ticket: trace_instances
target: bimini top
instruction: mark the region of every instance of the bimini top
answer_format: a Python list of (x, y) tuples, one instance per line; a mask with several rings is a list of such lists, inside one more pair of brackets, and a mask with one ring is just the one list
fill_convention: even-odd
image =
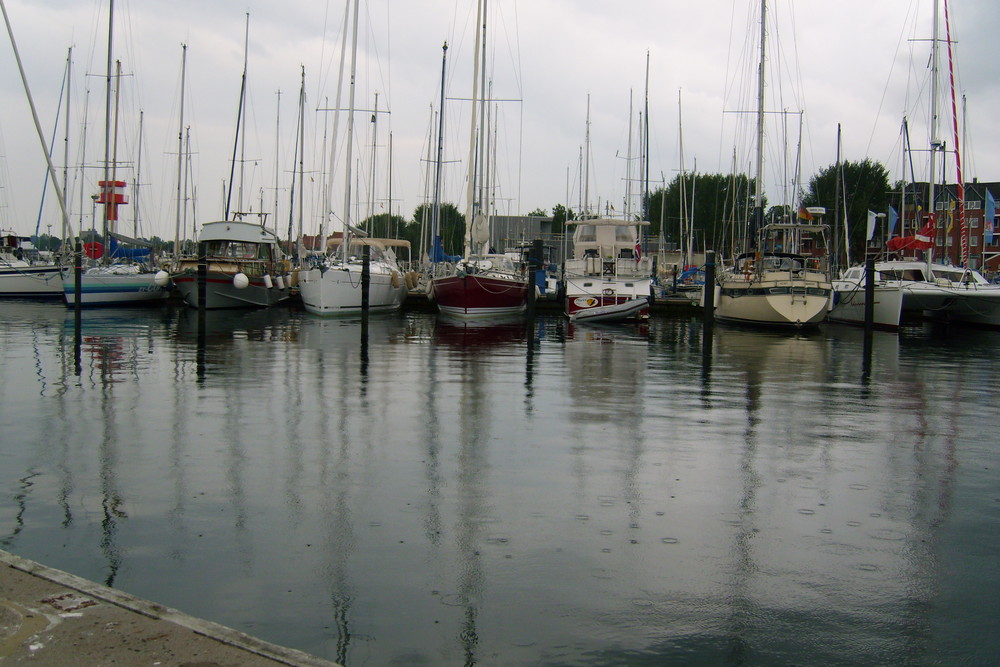
[(240, 221), (216, 221), (203, 224), (199, 237), (199, 241), (232, 241), (250, 243), (259, 243), (270, 244), (278, 242), (275, 233), (260, 224)]

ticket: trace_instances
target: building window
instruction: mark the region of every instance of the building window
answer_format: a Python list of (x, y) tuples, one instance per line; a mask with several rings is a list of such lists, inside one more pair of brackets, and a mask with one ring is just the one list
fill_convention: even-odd
[(965, 206), (966, 210), (980, 210), (982, 206), (981, 201), (966, 201)]
[(978, 248), (980, 247), (979, 242), (979, 237), (977, 236), (971, 236), (970, 239), (970, 247), (979, 249)]
[(950, 247), (954, 245), (953, 241), (954, 241), (953, 237), (949, 236), (948, 236), (946, 240), (946, 245)]
[(969, 224), (970, 228), (977, 228), (979, 227), (979, 223), (980, 221), (978, 217), (970, 217), (969, 220)]

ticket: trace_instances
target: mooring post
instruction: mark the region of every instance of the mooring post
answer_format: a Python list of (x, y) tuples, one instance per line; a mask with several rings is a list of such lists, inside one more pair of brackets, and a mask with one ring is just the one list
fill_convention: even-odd
[(532, 242), (532, 246), (528, 256), (528, 276), (527, 317), (534, 317), (536, 313), (537, 281), (537, 277), (538, 271), (542, 264), (544, 248), (542, 240), (537, 239)]
[(197, 274), (197, 301), (199, 316), (202, 317), (206, 309), (207, 291), (207, 244), (203, 241), (198, 243), (197, 248), (198, 257)]
[(710, 330), (714, 325), (715, 293), (715, 251), (706, 251), (705, 274), (705, 279), (703, 287), (703, 304), (704, 308), (703, 319), (703, 327)]
[(361, 285), (362, 292), (361, 297), (361, 305), (362, 313), (367, 315), (370, 305), (370, 269), (371, 247), (367, 244), (362, 247), (362, 262)]
[(870, 334), (873, 330), (874, 326), (875, 284), (875, 258), (870, 256), (866, 258), (865, 267), (865, 289), (864, 322), (864, 329), (866, 334)]

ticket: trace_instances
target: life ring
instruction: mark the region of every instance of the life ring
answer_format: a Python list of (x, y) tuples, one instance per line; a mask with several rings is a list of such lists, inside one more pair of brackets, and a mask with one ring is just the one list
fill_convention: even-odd
[(398, 272), (394, 269), (391, 274), (391, 284), (394, 289), (398, 289), (400, 286), (400, 280)]

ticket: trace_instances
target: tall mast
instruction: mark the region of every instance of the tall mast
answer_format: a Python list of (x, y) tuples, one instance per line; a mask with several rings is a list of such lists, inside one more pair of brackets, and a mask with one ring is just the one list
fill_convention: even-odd
[(434, 190), (432, 208), (431, 243), (431, 260), (436, 261), (439, 241), (441, 176), (443, 153), (443, 144), (445, 88), (446, 58), (448, 46), (446, 41), (442, 48), (441, 83), (437, 135), (437, 147), (435, 163)]
[[(104, 185), (102, 193), (104, 201), (109, 202), (114, 190), (111, 182), (111, 108), (113, 49), (113, 16), (114, 0), (109, 0), (108, 38), (106, 72), (105, 138), (104, 153), (103, 176)], [(106, 249), (108, 246), (109, 218), (111, 208), (109, 203), (105, 203), (103, 212), (102, 231), (102, 237)]]
[(180, 106), (178, 129), (178, 150), (177, 173), (177, 207), (175, 229), (174, 255), (179, 257), (183, 199), (182, 195), (184, 183), (183, 173), (184, 157), (184, 102), (186, 70), (186, 44), (182, 44), (182, 60)]
[(590, 143), (590, 95), (588, 92), (587, 99), (584, 159), (584, 168), (583, 201), (581, 216), (589, 212), (589, 165)]
[(358, 15), (359, 0), (354, 1), (354, 13), (352, 19), (352, 50), (349, 83), (346, 154), (344, 214), (344, 230), (342, 244), (343, 258), (345, 263), (349, 254), (349, 241), (348, 237), (351, 227), (352, 175), (351, 165), (353, 158), (354, 113), (355, 105), (356, 75), (357, 53)]
[[(939, 55), (938, 36), (939, 14), (939, 3), (935, 0), (933, 11), (933, 25), (931, 63), (932, 82), (931, 86), (930, 129), (930, 154), (928, 188), (928, 201), (929, 213), (935, 221), (936, 227), (936, 196), (935, 189), (936, 167), (936, 156), (941, 147), (941, 143), (938, 134), (938, 89)], [(933, 251), (933, 246), (926, 252), (929, 265)]]
[(755, 179), (754, 204), (758, 213), (762, 207), (763, 198), (761, 181), (763, 169), (764, 117), (765, 73), (766, 51), (766, 0), (761, 0), (760, 37), (760, 58), (758, 76), (758, 98), (756, 144)]
[[(66, 112), (64, 128), (64, 158), (63, 181), (63, 196), (66, 196), (68, 189), (69, 149), (70, 106), (71, 92), (72, 46), (68, 48), (66, 71), (67, 73), (66, 84)], [(61, 239), (65, 240), (67, 237), (66, 220), (64, 218), (61, 233)]]
[(473, 217), (475, 212), (475, 170), (478, 99), (479, 95), (480, 61), (481, 35), (480, 26), (484, 24), (483, 7), (484, 0), (477, 0), (476, 36), (475, 41), (471, 113), (467, 185), (466, 220), (466, 225), (464, 241), (464, 255), (467, 259), (471, 254)]
[[(241, 86), (236, 127), (236, 136), (234, 141), (230, 175), (224, 213), (224, 218), (228, 220), (230, 216), (232, 191), (235, 171), (237, 152), (240, 145), (241, 127), (244, 123), (244, 111), (247, 80), (248, 47), (249, 13), (246, 13), (244, 53), (244, 66), (241, 81)], [(238, 194), (238, 207), (242, 205), (242, 173), (243, 166), (241, 161), (240, 188)]]
[(950, 21), (947, 0), (945, 0), (944, 8), (945, 12), (946, 39), (948, 54), (948, 61), (953, 123), (953, 138), (956, 168), (956, 180), (957, 210), (959, 219), (961, 266), (966, 266), (969, 254), (968, 237), (966, 228), (964, 204), (964, 182), (962, 168), (958, 119), (954, 73), (954, 61), (950, 28)]

